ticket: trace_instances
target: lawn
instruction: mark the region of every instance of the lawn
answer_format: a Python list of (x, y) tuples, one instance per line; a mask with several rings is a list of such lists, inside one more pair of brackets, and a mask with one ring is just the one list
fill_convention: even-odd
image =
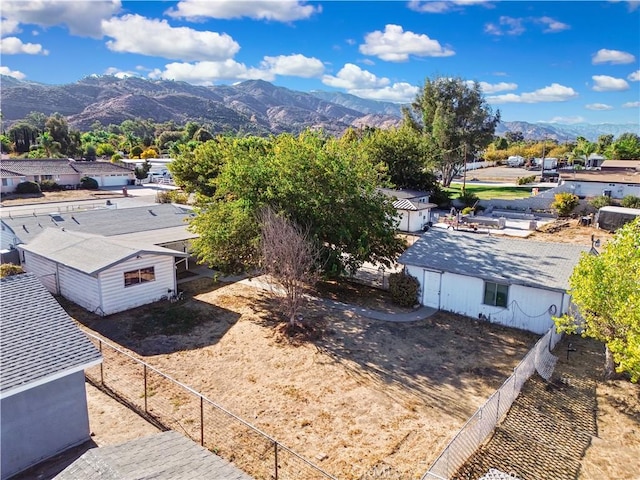
[[(504, 186), (476, 185), (468, 183), (466, 185), (466, 191), (475, 194), (480, 200), (501, 199), (517, 199), (530, 197), (533, 187), (529, 186)], [(450, 193), (450, 198), (454, 199), (458, 197), (462, 190), (462, 184), (456, 183), (445, 189), (444, 190)], [(539, 191), (543, 191), (550, 188), (539, 187)]]

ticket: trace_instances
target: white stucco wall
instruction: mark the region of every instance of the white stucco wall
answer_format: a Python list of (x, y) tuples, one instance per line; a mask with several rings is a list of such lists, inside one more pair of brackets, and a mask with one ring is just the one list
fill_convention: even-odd
[(562, 183), (569, 187), (569, 191), (581, 197), (590, 197), (603, 195), (603, 190), (611, 190), (611, 197), (617, 199), (621, 199), (628, 195), (640, 197), (640, 185), (636, 184), (614, 183), (573, 181), (569, 179)]

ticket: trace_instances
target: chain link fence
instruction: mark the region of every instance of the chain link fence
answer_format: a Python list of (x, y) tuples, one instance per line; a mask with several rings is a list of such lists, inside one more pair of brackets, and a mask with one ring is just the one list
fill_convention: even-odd
[(92, 341), (102, 353), (103, 361), (100, 365), (87, 369), (85, 373), (89, 382), (111, 394), (159, 427), (180, 432), (216, 454), (231, 462), (256, 479), (275, 480), (335, 480), (337, 479), (263, 432), (189, 387), (173, 379), (151, 366), (98, 337), (86, 332)]
[(494, 430), (503, 416), (507, 413), (518, 396), (524, 384), (536, 371), (548, 381), (551, 377), (558, 358), (551, 353), (563, 335), (555, 331), (553, 326), (535, 345), (527, 354), (514, 370), (513, 374), (488, 399), (465, 424), (434, 462), (421, 480), (447, 480), (453, 477), (460, 468), (484, 442)]

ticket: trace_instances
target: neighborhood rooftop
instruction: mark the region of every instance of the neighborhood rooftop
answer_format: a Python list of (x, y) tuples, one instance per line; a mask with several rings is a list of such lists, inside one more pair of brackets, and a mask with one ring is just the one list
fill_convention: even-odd
[(2, 168), (9, 171), (23, 176), (40, 175), (44, 174), (51, 175), (70, 175), (79, 173), (89, 175), (95, 173), (130, 173), (132, 169), (109, 162), (93, 162), (77, 161), (66, 159), (21, 159), (23, 160), (2, 159)]
[(590, 247), (578, 245), (528, 241), (452, 231), (440, 231), (433, 229), (423, 236), (399, 257), (398, 263), (481, 278), (487, 280), (561, 291), (568, 289), (568, 280), (582, 252), (588, 252)]
[(230, 463), (174, 431), (169, 431), (141, 438), (117, 445), (113, 445), (90, 449), (68, 467), (55, 477), (59, 480), (83, 479), (88, 480), (152, 479), (161, 480), (184, 480), (201, 479), (234, 480), (251, 480), (253, 479)]
[(193, 212), (188, 209), (175, 206), (171, 204), (158, 204), (150, 206), (116, 209), (101, 209), (78, 212), (57, 213), (16, 217), (3, 217), (2, 221), (12, 229), (21, 242), (28, 243), (47, 227), (56, 227), (68, 230), (108, 236), (112, 236), (178, 227), (182, 227), (182, 233), (179, 239), (190, 238), (185, 236), (187, 220), (193, 216)]
[(101, 362), (101, 355), (54, 298), (33, 274), (21, 274), (2, 278), (0, 282), (0, 296), (2, 307), (2, 316), (0, 320), (0, 394), (3, 397), (22, 391), (63, 373), (68, 374)]
[(24, 250), (45, 257), (50, 260), (90, 275), (94, 275), (124, 260), (137, 256), (148, 254), (178, 256), (187, 257), (187, 253), (180, 252), (151, 244), (142, 245), (124, 240), (55, 228), (46, 228), (28, 244), (20, 247)]

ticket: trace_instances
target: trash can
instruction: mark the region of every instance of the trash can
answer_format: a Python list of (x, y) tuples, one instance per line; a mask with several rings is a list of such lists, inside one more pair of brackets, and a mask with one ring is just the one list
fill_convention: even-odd
[(125, 185), (122, 189), (123, 196), (127, 197), (128, 195), (127, 188)]

